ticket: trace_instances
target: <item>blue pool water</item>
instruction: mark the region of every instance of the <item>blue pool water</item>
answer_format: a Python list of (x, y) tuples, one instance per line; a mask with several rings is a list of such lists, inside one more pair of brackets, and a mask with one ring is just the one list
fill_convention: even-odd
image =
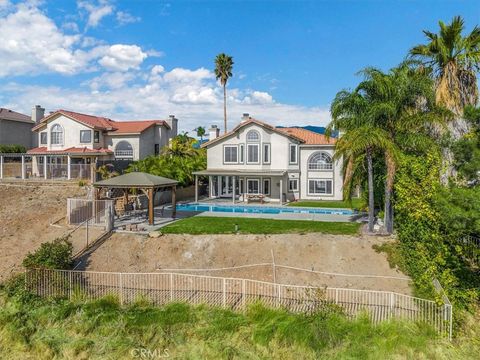
[(223, 205), (187, 203), (188, 204), (177, 204), (177, 211), (209, 212), (239, 213), (248, 213), (271, 214), (291, 213), (296, 214), (325, 214), (348, 215), (354, 214), (353, 210), (343, 209), (310, 208), (288, 207), (272, 207), (268, 206), (262, 207), (235, 205)]

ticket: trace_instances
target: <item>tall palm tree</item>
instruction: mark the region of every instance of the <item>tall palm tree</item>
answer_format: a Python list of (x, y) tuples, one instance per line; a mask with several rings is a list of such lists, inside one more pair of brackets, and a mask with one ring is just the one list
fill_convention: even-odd
[(422, 60), (425, 65), (433, 70), (436, 80), (436, 99), (438, 103), (443, 105), (458, 115), (462, 114), (465, 105), (476, 105), (478, 98), (476, 72), (480, 70), (480, 29), (477, 25), (466, 37), (462, 35), (464, 28), (464, 20), (459, 16), (455, 16), (449, 25), (439, 20), (440, 30), (438, 34), (425, 30), (423, 31), (429, 43), (415, 46), (410, 51), (410, 56)]
[(203, 143), (203, 137), (206, 133), (206, 129), (204, 127), (200, 126), (193, 130), (197, 133), (197, 137), (201, 137), (200, 138), (201, 143)]
[(227, 98), (226, 93), (226, 87), (228, 79), (232, 76), (232, 70), (234, 62), (233, 61), (233, 57), (227, 55), (223, 53), (220, 54), (215, 57), (215, 75), (217, 80), (220, 80), (221, 85), (223, 86), (224, 102), (224, 133), (228, 132), (227, 131), (227, 119), (226, 102)]

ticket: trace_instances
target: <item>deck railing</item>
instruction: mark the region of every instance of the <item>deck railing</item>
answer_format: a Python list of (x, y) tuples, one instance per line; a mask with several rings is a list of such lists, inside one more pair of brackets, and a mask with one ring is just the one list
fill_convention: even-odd
[(440, 305), (433, 301), (387, 291), (378, 291), (337, 288), (319, 288), (307, 286), (286, 285), (246, 279), (217, 277), (172, 273), (125, 273), (38, 269), (27, 269), (26, 274), (26, 285), (28, 290), (37, 295), (46, 297), (79, 298), (93, 300), (108, 295), (116, 295), (122, 304), (130, 304), (140, 299), (147, 299), (155, 305), (162, 305), (171, 302), (186, 302), (192, 304), (205, 304), (243, 311), (249, 304), (260, 302), (270, 307), (286, 309), (290, 311), (310, 313), (321, 310), (328, 310), (335, 306), (341, 308), (347, 316), (354, 317), (363, 312), (367, 312), (374, 324), (391, 319), (404, 319), (429, 324), (442, 335), (451, 338), (452, 320), (452, 304)]

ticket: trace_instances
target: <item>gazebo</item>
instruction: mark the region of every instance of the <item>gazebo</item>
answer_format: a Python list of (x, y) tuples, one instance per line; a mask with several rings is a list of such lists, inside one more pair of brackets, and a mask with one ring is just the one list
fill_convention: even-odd
[(123, 189), (125, 198), (128, 202), (128, 189), (138, 189), (146, 195), (148, 199), (148, 216), (150, 225), (154, 225), (154, 207), (153, 205), (155, 192), (160, 189), (170, 188), (172, 195), (172, 217), (176, 217), (176, 187), (178, 183), (176, 180), (141, 172), (133, 172), (118, 176), (108, 179), (96, 182), (93, 185), (96, 190), (95, 192), (95, 196), (98, 200), (100, 189)]

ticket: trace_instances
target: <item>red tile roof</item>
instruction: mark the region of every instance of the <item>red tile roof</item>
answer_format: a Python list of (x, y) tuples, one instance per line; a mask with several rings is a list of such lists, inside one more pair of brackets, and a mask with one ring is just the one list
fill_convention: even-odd
[(45, 124), (50, 119), (58, 114), (62, 114), (92, 128), (111, 132), (112, 134), (121, 133), (141, 133), (153, 125), (157, 125), (169, 127), (167, 122), (163, 120), (154, 120), (132, 121), (116, 121), (108, 118), (79, 113), (60, 109), (43, 118), (38, 125), (37, 125), (32, 129), (36, 130)]
[(295, 128), (276, 128), (279, 130), (290, 135), (292, 135), (302, 139), (304, 144), (309, 145), (332, 145), (336, 143), (336, 139), (332, 137), (328, 139), (325, 135), (314, 132), (306, 129), (293, 127)]
[(97, 154), (101, 153), (108, 154), (112, 154), (114, 151), (105, 148), (93, 149), (85, 147), (81, 148), (75, 147), (68, 148), (63, 150), (47, 150), (47, 147), (37, 147), (27, 151), (28, 154), (59, 154), (63, 153), (68, 154)]

